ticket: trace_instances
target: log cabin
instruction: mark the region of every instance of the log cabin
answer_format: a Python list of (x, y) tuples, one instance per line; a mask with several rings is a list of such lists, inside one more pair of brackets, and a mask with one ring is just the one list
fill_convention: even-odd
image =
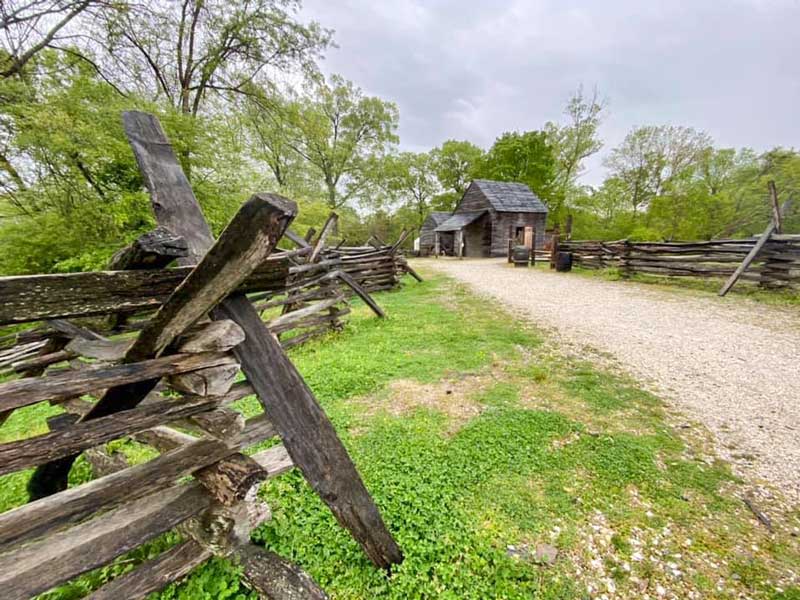
[(470, 184), (450, 217), (434, 229), (434, 253), (471, 257), (499, 257), (507, 255), (510, 239), (515, 244), (523, 244), (530, 248), (534, 246), (541, 247), (543, 243), (548, 209), (538, 196), (525, 184), (477, 179)]
[[(419, 237), (419, 256), (428, 256), (434, 253), (435, 243), (435, 229), (452, 216), (452, 213), (445, 211), (434, 211), (427, 216), (421, 227)], [(448, 249), (442, 244), (441, 248), (447, 253)], [(452, 254), (452, 246), (449, 251)]]

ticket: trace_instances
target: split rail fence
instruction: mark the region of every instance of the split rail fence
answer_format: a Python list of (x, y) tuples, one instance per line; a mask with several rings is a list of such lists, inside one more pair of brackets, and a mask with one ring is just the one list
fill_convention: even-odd
[[(591, 269), (617, 267), (624, 275), (637, 273), (669, 277), (730, 278), (757, 244), (760, 238), (749, 238), (688, 242), (630, 242), (626, 240), (609, 242), (597, 241), (561, 241), (558, 246), (559, 251), (572, 253), (574, 264)], [(740, 278), (769, 288), (782, 287), (796, 287), (800, 282), (800, 235), (772, 234), (746, 271), (740, 274)]]
[[(91, 599), (142, 598), (184, 575), (213, 555), (234, 556), (242, 565), (246, 581), (266, 598), (325, 598), (324, 592), (296, 565), (249, 542), (250, 531), (269, 516), (269, 509), (257, 496), (258, 484), (296, 466), (377, 567), (388, 568), (403, 557), (335, 430), (283, 349), (342, 325), (349, 295), (359, 295), (380, 318), (384, 314), (369, 292), (395, 287), (404, 272), (416, 275), (394, 245), (328, 248), (325, 243), (337, 220), (333, 214), (317, 238), (301, 238), (287, 229), (296, 213), (295, 203), (273, 194), (256, 194), (245, 204), (215, 241), (187, 180), (156, 118), (141, 112), (124, 113), (123, 122), (147, 186), (159, 227), (114, 256), (108, 271), (0, 278), (0, 325), (38, 323), (0, 339), (0, 368), (17, 376), (0, 384), (0, 425), (15, 411), (43, 402), (65, 410), (48, 421), (50, 432), (0, 445), (0, 475), (34, 467), (27, 504), (0, 514), (0, 596), (5, 600), (29, 598), (104, 565), (178, 526), (185, 540), (92, 593)], [(106, 452), (104, 443), (128, 436), (161, 452), (149, 462), (130, 466), (121, 455)], [(74, 488), (67, 485), (71, 465), (83, 453), (99, 477)], [(255, 393), (264, 412), (247, 420), (229, 405)], [(245, 449), (276, 437), (281, 443), (249, 455)], [(277, 244), (285, 235), (298, 248), (277, 252)]]

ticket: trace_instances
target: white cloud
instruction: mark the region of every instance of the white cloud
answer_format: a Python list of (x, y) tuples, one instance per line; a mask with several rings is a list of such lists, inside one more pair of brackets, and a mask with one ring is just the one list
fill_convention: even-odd
[[(796, 145), (800, 139), (800, 76), (796, 64), (800, 43), (796, 31), (800, 18), (799, 0), (614, 0), (510, 0), (504, 3), (473, 0), (385, 2), (370, 0), (306, 0), (303, 15), (335, 29), (339, 48), (331, 51), (323, 69), (340, 73), (370, 92), (398, 102), (401, 116), (400, 135), (404, 148), (427, 149), (449, 138), (468, 139), (487, 147), (503, 130), (540, 128), (547, 120), (557, 120), (570, 93), (580, 84), (597, 87), (610, 99), (611, 111), (602, 131), (608, 149), (619, 143), (632, 125), (676, 123), (707, 130), (720, 145), (765, 148)], [(596, 183), (603, 175), (595, 159), (585, 179)]]

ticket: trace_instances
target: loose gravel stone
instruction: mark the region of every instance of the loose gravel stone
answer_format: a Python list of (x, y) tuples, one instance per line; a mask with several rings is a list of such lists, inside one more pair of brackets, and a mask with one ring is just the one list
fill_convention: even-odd
[(514, 269), (503, 260), (430, 259), (423, 264), (466, 283), (476, 291), (491, 296), (538, 325), (554, 329), (565, 341), (611, 354), (632, 375), (675, 407), (705, 424), (715, 435), (718, 454), (731, 462), (738, 473), (757, 483), (760, 479), (777, 486), (796, 502), (800, 496), (800, 311), (743, 300), (668, 291), (643, 284), (608, 281), (536, 269)]

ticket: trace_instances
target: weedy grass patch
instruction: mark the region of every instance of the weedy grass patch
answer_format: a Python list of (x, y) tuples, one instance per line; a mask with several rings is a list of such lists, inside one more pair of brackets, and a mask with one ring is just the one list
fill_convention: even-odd
[[(622, 375), (561, 354), (551, 339), (445, 278), (428, 274), (424, 284), (409, 282), (401, 290), (376, 296), (390, 318), (379, 321), (357, 303), (347, 329), (291, 351), (291, 356), (331, 418), (406, 557), (388, 576), (374, 567), (296, 471), (267, 482), (261, 492), (273, 508), (273, 518), (254, 531), (253, 540), (301, 564), (335, 599), (410, 598), (512, 598), (656, 597), (659, 590), (679, 598), (796, 598), (800, 549), (790, 531), (800, 523), (797, 511), (774, 516), (774, 534), (757, 522), (740, 499), (745, 487), (723, 464), (673, 426), (663, 402)], [(217, 558), (153, 598), (175, 599), (255, 597), (240, 581), (238, 567)], [(170, 534), (113, 564), (47, 594), (46, 598), (77, 598), (174, 542), (177, 534)], [(26, 428), (40, 428), (51, 409), (21, 411), (0, 430), (0, 440), (13, 439)], [(3, 484), (3, 507), (23, 502), (24, 473)], [(136, 461), (147, 458), (145, 448), (122, 440), (114, 444)], [(535, 553), (543, 544), (558, 551), (555, 561), (541, 561)], [(248, 415), (258, 411), (258, 401), (248, 397), (237, 406)], [(448, 401), (478, 408), (468, 414), (448, 408)], [(437, 398), (414, 397), (415, 383)], [(89, 478), (88, 472), (75, 469), (73, 483)]]

